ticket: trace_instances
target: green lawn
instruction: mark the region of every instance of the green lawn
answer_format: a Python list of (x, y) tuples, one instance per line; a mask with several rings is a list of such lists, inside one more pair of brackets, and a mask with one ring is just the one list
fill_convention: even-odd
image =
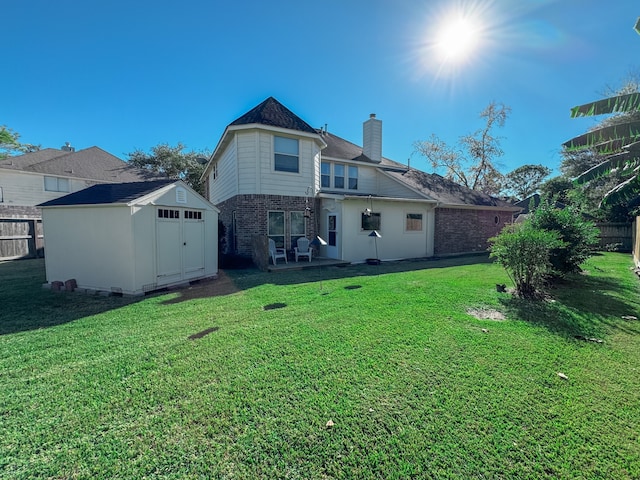
[[(271, 478), (304, 479), (349, 478), (640, 478), (640, 319), (640, 306), (639, 283), (628, 255), (604, 253), (583, 265), (588, 274), (577, 276), (551, 291), (552, 298), (540, 304), (518, 301), (494, 287), (508, 281), (503, 269), (483, 259), (411, 262), (282, 273), (263, 273), (252, 270), (226, 271), (219, 280), (187, 289), (135, 299), (43, 291), (44, 265), (41, 259), (0, 263), (0, 478)], [(502, 311), (505, 321), (479, 320), (466, 312), (470, 309)], [(603, 343), (576, 338), (599, 338)]]

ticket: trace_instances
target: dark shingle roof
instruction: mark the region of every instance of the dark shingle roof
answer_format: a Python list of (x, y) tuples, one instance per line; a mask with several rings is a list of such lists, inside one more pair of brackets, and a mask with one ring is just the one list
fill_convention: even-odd
[(177, 180), (167, 179), (153, 181), (139, 182), (117, 183), (98, 184), (79, 191), (38, 205), (39, 207), (60, 206), (93, 205), (106, 204), (125, 204), (142, 197), (166, 185), (176, 182)]
[(0, 162), (0, 168), (6, 168), (50, 175), (93, 180), (100, 182), (131, 182), (164, 178), (163, 176), (141, 169), (132, 166), (115, 156), (95, 146), (89, 148), (73, 152), (58, 150), (49, 148), (19, 156), (7, 158)]
[(43, 149), (17, 156), (8, 157), (1, 160), (0, 163), (0, 168), (4, 168), (16, 170), (25, 170), (30, 171), (29, 167), (42, 162), (51, 160), (51, 159), (69, 154), (69, 152), (51, 148)]
[(270, 97), (231, 123), (230, 126), (238, 125), (259, 124), (299, 131), (317, 134), (316, 130), (292, 112), (273, 97)]
[(406, 166), (383, 157), (381, 162), (376, 162), (363, 154), (363, 148), (355, 144), (333, 134), (327, 131), (324, 131), (320, 133), (327, 146), (322, 151), (322, 156), (324, 157), (347, 160), (351, 160), (371, 163), (377, 166), (386, 167), (406, 168)]
[(447, 205), (500, 207), (511, 210), (518, 209), (510, 203), (458, 184), (437, 174), (431, 174), (415, 169), (410, 169), (404, 172), (387, 172), (390, 176), (420, 192), (426, 196)]

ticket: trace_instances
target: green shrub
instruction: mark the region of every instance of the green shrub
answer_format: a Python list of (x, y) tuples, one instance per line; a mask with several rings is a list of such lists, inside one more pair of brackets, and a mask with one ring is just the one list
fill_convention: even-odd
[(516, 287), (516, 293), (520, 296), (526, 298), (534, 298), (540, 296), (547, 279), (553, 270), (550, 260), (552, 249), (560, 248), (562, 244), (556, 232), (543, 230), (535, 228), (529, 220), (523, 223), (506, 226), (499, 235), (490, 239), (491, 247), (491, 257), (495, 258), (505, 269)]
[(584, 219), (582, 215), (570, 207), (563, 209), (556, 209), (552, 203), (542, 201), (532, 214), (530, 221), (535, 229), (557, 232), (559, 239), (563, 242), (562, 246), (554, 248), (551, 252), (550, 260), (556, 275), (564, 276), (566, 274), (580, 271), (580, 265), (592, 255), (598, 243), (599, 230), (593, 223)]

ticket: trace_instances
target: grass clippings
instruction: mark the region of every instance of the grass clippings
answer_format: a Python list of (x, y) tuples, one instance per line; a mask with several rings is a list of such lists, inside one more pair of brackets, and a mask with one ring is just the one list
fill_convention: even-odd
[(506, 320), (505, 315), (501, 312), (497, 310), (488, 308), (470, 308), (466, 310), (468, 314), (480, 320), (485, 320), (502, 321)]

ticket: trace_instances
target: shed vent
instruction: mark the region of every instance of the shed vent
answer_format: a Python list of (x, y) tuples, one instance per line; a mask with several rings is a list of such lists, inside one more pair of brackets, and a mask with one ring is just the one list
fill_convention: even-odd
[(183, 203), (183, 204), (187, 203), (187, 194), (186, 189), (182, 188), (183, 187), (179, 187), (177, 188), (176, 189), (176, 202), (179, 203)]

